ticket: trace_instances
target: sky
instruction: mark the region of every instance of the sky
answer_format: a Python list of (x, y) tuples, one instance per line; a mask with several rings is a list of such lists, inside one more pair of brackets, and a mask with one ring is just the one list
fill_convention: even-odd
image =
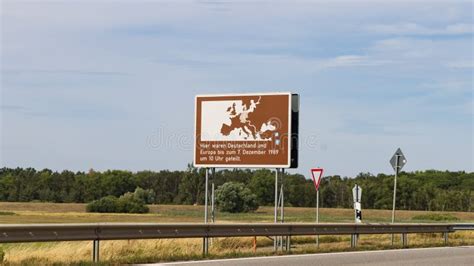
[(1, 131), (1, 167), (29, 167), (79, 171), (115, 169), (132, 170), (182, 170), (193, 160), (194, 98), (197, 94), (270, 92), (292, 92), (300, 94), (300, 168), (291, 171), (310, 177), (310, 167), (323, 167), (327, 175), (354, 176), (361, 172), (393, 174), (389, 159), (400, 146), (408, 161), (403, 170), (412, 171), (429, 169), (474, 171), (473, 33), (473, 1), (96, 1), (1, 1)]

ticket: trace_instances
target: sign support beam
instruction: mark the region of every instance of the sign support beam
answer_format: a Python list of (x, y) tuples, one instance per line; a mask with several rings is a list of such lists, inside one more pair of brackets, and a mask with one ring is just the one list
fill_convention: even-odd
[(212, 168), (212, 176), (211, 193), (211, 219), (212, 223), (215, 223), (215, 217), (216, 219), (215, 210), (215, 180), (216, 176), (215, 175), (216, 169), (214, 168)]
[[(285, 172), (283, 168), (277, 168), (275, 175), (275, 195), (274, 218), (274, 223), (284, 223), (284, 172)], [(281, 249), (282, 251), (288, 246), (289, 236), (274, 236), (274, 250), (275, 252)]]
[[(399, 172), (403, 167), (406, 163), (407, 161), (403, 153), (399, 147), (397, 150), (390, 160), (390, 162), (395, 172), (394, 181), (393, 198), (392, 219), (391, 223), (394, 224), (395, 222), (396, 196), (397, 182), (397, 180)], [(392, 246), (394, 245), (394, 237), (393, 233), (391, 238)], [(403, 243), (403, 238), (402, 241)]]
[[(275, 175), (275, 198), (274, 215), (274, 223), (277, 223), (278, 217), (278, 184), (279, 170), (280, 169), (276, 168)], [(277, 236), (274, 236), (274, 250), (276, 253), (277, 249)]]
[[(395, 163), (395, 173), (394, 180), (393, 199), (393, 203), (392, 214), (392, 218), (391, 223), (394, 224), (395, 219), (395, 215), (396, 197), (396, 193), (397, 181), (399, 166), (399, 157), (398, 153), (394, 156), (396, 156)], [(391, 241), (392, 247), (394, 244), (394, 234), (392, 234), (391, 237)]]
[(393, 195), (393, 200), (392, 217), (392, 224), (394, 223), (395, 219), (395, 212), (396, 198), (396, 194), (397, 180), (399, 168), (399, 156), (397, 153), (396, 157), (395, 170), (394, 184)]
[[(323, 173), (324, 170), (321, 168), (315, 168), (311, 169), (311, 174), (314, 184), (316, 192), (316, 222), (318, 225), (319, 221), (319, 187)], [(316, 235), (316, 242), (318, 248), (319, 246), (319, 235)], [(319, 172), (319, 176), (315, 176), (315, 172)]]
[[(204, 223), (207, 224), (208, 222), (208, 196), (209, 170), (208, 168), (205, 168), (205, 194), (204, 219)], [(208, 239), (209, 238), (205, 237), (203, 239), (203, 255), (206, 256), (208, 255)]]
[[(284, 170), (282, 167), (281, 172), (281, 223), (284, 223)], [(285, 247), (283, 241), (284, 237), (282, 235), (281, 240), (281, 248), (282, 252), (284, 248)], [(285, 237), (285, 241), (287, 244), (288, 240), (288, 236)]]
[[(319, 224), (319, 187), (316, 192), (316, 224)], [(319, 247), (319, 235), (317, 235), (316, 238), (316, 242), (318, 249)]]
[(284, 169), (281, 169), (281, 223), (284, 223)]

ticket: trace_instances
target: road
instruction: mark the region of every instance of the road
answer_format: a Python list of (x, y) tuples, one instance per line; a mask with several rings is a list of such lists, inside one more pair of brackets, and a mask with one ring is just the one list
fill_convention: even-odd
[(474, 246), (467, 246), (465, 247), (445, 247), (435, 248), (409, 249), (374, 251), (351, 252), (335, 253), (313, 254), (262, 257), (233, 259), (180, 262), (160, 264), (155, 265), (182, 265), (213, 266), (221, 265), (226, 266), (267, 265), (275, 266), (296, 265), (359, 265), (363, 266), (378, 265), (401, 265), (405, 266), (414, 265), (443, 265), (474, 265)]

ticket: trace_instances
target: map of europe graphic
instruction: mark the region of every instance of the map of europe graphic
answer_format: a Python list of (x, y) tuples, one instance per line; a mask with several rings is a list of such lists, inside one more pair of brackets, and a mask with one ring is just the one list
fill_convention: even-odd
[(233, 135), (233, 139), (250, 140), (271, 140), (274, 133), (278, 134), (276, 131), (277, 127), (276, 123), (270, 118), (266, 117), (262, 117), (258, 114), (260, 106), (265, 104), (261, 97), (257, 97), (242, 101), (234, 101), (231, 105), (227, 107), (226, 112), (229, 121), (222, 123), (220, 133), (224, 136), (228, 136)]

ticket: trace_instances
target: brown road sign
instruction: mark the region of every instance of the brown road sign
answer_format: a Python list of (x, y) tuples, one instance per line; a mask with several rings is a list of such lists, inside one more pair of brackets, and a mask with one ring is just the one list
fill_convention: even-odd
[(299, 95), (288, 93), (257, 93), (253, 94), (219, 95), (196, 95), (195, 110), (195, 132), (194, 165), (198, 167), (258, 167), (293, 168), (297, 167), (297, 148), (299, 101)]

